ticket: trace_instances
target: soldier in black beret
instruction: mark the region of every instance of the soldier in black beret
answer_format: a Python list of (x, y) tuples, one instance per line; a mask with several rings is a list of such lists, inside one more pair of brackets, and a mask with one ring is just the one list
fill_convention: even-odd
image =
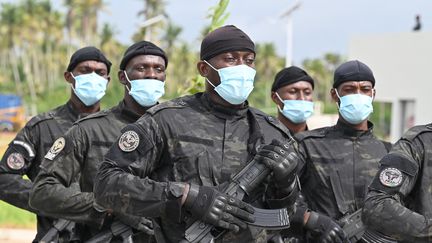
[[(41, 164), (42, 171), (35, 181), (30, 198), (30, 205), (46, 214), (79, 222), (78, 233), (82, 241), (86, 241), (100, 232), (106, 232), (109, 237), (111, 233), (112, 222), (119, 221), (132, 228), (134, 242), (148, 242), (152, 231), (152, 223), (149, 219), (132, 215), (114, 215), (94, 205), (93, 187), (95, 175), (105, 153), (120, 134), (123, 127), (134, 122), (149, 109), (158, 103), (158, 100), (164, 93), (166, 75), (165, 71), (168, 61), (164, 51), (154, 44), (147, 41), (140, 41), (129, 47), (122, 58), (118, 75), (120, 81), (124, 86), (124, 99), (118, 105), (80, 120), (59, 139), (64, 140), (62, 149), (56, 153), (49, 154)], [(74, 185), (74, 181), (79, 181), (79, 187)], [(106, 242), (116, 242), (115, 238)]]
[(307, 130), (306, 120), (313, 114), (313, 100), (314, 80), (305, 71), (300, 68), (292, 65), (291, 67), (285, 68), (278, 72), (271, 89), (271, 98), (278, 108), (278, 118), (293, 134)]
[[(202, 42), (200, 60), (197, 65), (198, 72), (207, 80), (205, 91), (172, 100), (151, 108), (136, 122), (125, 127), (121, 135), (105, 155), (95, 180), (95, 195), (97, 204), (117, 213), (127, 213), (140, 216), (153, 217), (158, 225), (154, 230), (158, 242), (183, 242), (195, 236), (186, 229), (195, 221), (201, 221), (200, 227), (205, 224), (224, 229), (221, 235), (213, 242), (266, 242), (267, 234), (266, 230), (252, 225), (255, 220), (253, 207), (287, 209), (291, 213), (297, 194), (295, 143), (288, 130), (276, 119), (248, 105), (247, 98), (253, 88), (255, 54), (254, 43), (243, 31), (231, 25), (218, 28), (207, 35)], [(237, 173), (253, 161), (268, 167), (274, 176), (268, 175), (254, 187), (254, 191), (242, 198), (237, 198), (224, 193), (223, 189)], [(208, 235), (205, 240), (195, 242), (210, 242), (214, 236)]]
[[(302, 132), (295, 135), (299, 145), (299, 152), (302, 162), (299, 167), (299, 175), (305, 204), (298, 203), (298, 211), (299, 215), (292, 218), (293, 228), (303, 224), (305, 215), (299, 212), (304, 211), (308, 212), (307, 221), (303, 228), (306, 232), (307, 238), (313, 242), (375, 242), (372, 238), (362, 239), (364, 230), (355, 235), (353, 231), (344, 231), (356, 225), (361, 225), (361, 221), (352, 220), (359, 217), (366, 197), (366, 193), (374, 174), (378, 169), (378, 163), (392, 145), (377, 138), (373, 133), (373, 123), (367, 120), (372, 111), (372, 103), (375, 93), (374, 87), (375, 79), (370, 68), (360, 61), (354, 60), (343, 63), (335, 70), (333, 87), (330, 92), (339, 110), (339, 119), (335, 125)], [(352, 225), (346, 225), (341, 220), (346, 217), (351, 217)], [(382, 242), (378, 235), (377, 242)]]
[[(40, 170), (40, 165), (45, 155), (47, 154), (57, 153), (55, 149), (50, 149), (53, 142), (58, 149), (64, 146), (61, 139), (54, 142), (68, 130), (76, 120), (90, 114), (100, 110), (99, 101), (104, 92), (109, 79), (109, 72), (111, 63), (103, 54), (100, 50), (94, 47), (85, 47), (76, 51), (72, 56), (66, 71), (64, 73), (64, 79), (72, 85), (71, 97), (67, 103), (47, 112), (38, 115), (32, 118), (10, 143), (0, 163), (0, 199), (15, 206), (38, 214), (37, 219), (37, 234), (33, 242), (39, 242), (42, 238), (53, 225), (54, 218), (41, 216), (38, 212), (29, 206), (29, 193), (34, 181)], [(97, 89), (84, 89), (87, 87), (92, 87), (93, 84), (98, 84)], [(30, 180), (22, 179), (25, 174)]]

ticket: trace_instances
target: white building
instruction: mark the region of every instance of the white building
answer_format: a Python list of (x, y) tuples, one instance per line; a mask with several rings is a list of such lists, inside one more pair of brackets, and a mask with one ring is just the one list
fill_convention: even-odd
[(405, 130), (415, 125), (426, 124), (432, 122), (432, 32), (411, 32), (407, 33), (379, 34), (355, 37), (351, 39), (349, 47), (349, 60), (357, 59), (368, 65), (374, 73), (376, 81), (376, 100), (386, 102), (391, 102), (392, 108), (391, 131), (390, 129), (391, 142), (397, 141)]

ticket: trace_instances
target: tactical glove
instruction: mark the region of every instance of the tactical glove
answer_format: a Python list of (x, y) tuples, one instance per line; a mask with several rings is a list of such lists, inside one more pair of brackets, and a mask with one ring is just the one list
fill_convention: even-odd
[(305, 227), (316, 241), (316, 242), (329, 243), (350, 243), (345, 233), (341, 227), (329, 217), (324, 215), (319, 214), (315, 212), (310, 212), (310, 215)]
[(192, 215), (194, 218), (199, 219), (205, 222), (219, 227), (237, 232), (241, 229), (246, 229), (247, 225), (246, 222), (254, 222), (254, 215), (253, 217), (254, 209), (250, 205), (240, 200), (220, 192), (216, 188), (191, 184), (184, 206)]
[(259, 160), (272, 170), (274, 177), (276, 187), (283, 190), (287, 191), (291, 191), (295, 181), (296, 177), (296, 169), (299, 159), (296, 152), (290, 144), (283, 144), (277, 140), (273, 140), (270, 144), (260, 147), (257, 154), (254, 158)]
[(149, 235), (154, 235), (153, 226), (153, 222), (151, 219), (144, 217), (135, 216), (128, 214), (120, 214), (115, 216), (115, 218), (119, 220), (123, 223), (141, 232), (144, 232)]

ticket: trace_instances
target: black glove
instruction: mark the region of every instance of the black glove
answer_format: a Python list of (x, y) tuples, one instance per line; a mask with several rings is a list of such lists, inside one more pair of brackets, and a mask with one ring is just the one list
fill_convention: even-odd
[(201, 220), (212, 225), (237, 232), (241, 229), (246, 229), (247, 226), (246, 222), (253, 222), (255, 220), (253, 216), (254, 210), (252, 206), (240, 200), (220, 192), (216, 188), (203, 186), (199, 186), (191, 184), (184, 206), (191, 213), (193, 217)]
[(272, 170), (274, 176), (275, 184), (277, 188), (285, 190), (292, 187), (296, 178), (296, 169), (299, 159), (297, 153), (294, 149), (291, 144), (283, 144), (277, 140), (273, 140), (270, 144), (260, 147), (257, 154), (254, 158), (259, 160)]
[(151, 219), (144, 217), (135, 216), (128, 214), (119, 214), (115, 216), (115, 217), (123, 223), (141, 232), (143, 232), (149, 235), (154, 235), (153, 226), (153, 222)]
[(329, 217), (324, 215), (319, 214), (315, 212), (310, 212), (310, 215), (308, 221), (305, 226), (305, 227), (311, 234), (313, 238), (318, 239), (317, 243), (318, 242), (327, 243), (350, 243), (345, 233), (341, 227)]

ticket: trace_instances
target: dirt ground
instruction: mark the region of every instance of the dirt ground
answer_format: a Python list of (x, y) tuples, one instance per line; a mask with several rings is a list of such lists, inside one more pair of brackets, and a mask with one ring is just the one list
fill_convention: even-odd
[(31, 243), (34, 238), (36, 234), (36, 230), (30, 229), (18, 229), (4, 228), (0, 228), (0, 242), (3, 243)]

